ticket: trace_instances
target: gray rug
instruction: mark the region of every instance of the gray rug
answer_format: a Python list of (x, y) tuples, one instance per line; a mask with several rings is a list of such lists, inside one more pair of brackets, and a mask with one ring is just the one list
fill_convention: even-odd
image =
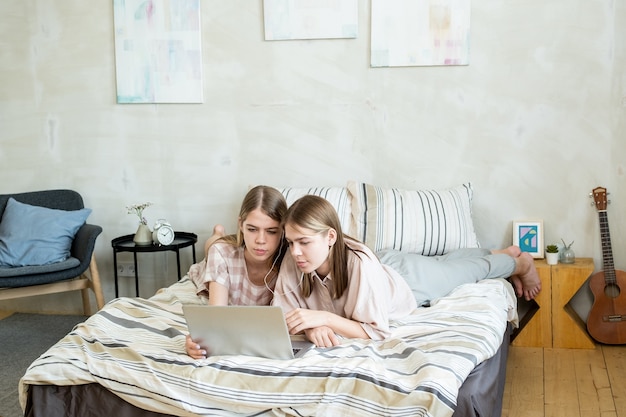
[(71, 331), (77, 323), (84, 321), (88, 317), (73, 315), (44, 315), (36, 314), (16, 313), (0, 321), (0, 417), (21, 417), (22, 413), (18, 397), (18, 384), (20, 379), (24, 374), (29, 365), (49, 348)]

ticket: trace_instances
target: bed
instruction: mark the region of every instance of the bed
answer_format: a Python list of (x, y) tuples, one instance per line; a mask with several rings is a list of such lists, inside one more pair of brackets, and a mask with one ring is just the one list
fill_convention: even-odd
[[(196, 296), (196, 286), (186, 277), (149, 298), (119, 298), (111, 301), (102, 309), (72, 331), (31, 364), (19, 384), (20, 402), (28, 417), (82, 416), (314, 416), (500, 416), (509, 334), (517, 322), (516, 299), (509, 282), (499, 279), (464, 285), (420, 308), (412, 315), (391, 323), (392, 335), (384, 341), (344, 339), (338, 347), (310, 350), (302, 359), (274, 360), (241, 356), (219, 356), (196, 361), (185, 354), (184, 343), (187, 327), (182, 312), (183, 304), (204, 304), (206, 299)], [(349, 184), (348, 188), (327, 189), (283, 190), (289, 201), (304, 193), (316, 193), (329, 199), (340, 212), (343, 227), (364, 241), (375, 237), (377, 243), (370, 243), (376, 251), (382, 239), (377, 234), (389, 217), (416, 207), (390, 208), (382, 219), (385, 210), (379, 206), (376, 218), (360, 210), (370, 210), (374, 200), (369, 191), (376, 192), (378, 203), (385, 203), (382, 191), (366, 184)], [(422, 200), (421, 209), (436, 209), (439, 217), (439, 228), (422, 251), (433, 250), (447, 251), (451, 240), (456, 239), (462, 247), (478, 243), (466, 230), (453, 232), (452, 217), (463, 220), (458, 211), (463, 204), (471, 202), (471, 186), (465, 184), (455, 189), (423, 192), (433, 201)], [(413, 244), (408, 237), (395, 233), (392, 240), (403, 245)], [(369, 227), (365, 232), (357, 227), (360, 220)], [(444, 201), (449, 196), (459, 201), (449, 204)], [(385, 191), (405, 193), (409, 191), (390, 189)], [(447, 243), (434, 242), (442, 237)]]

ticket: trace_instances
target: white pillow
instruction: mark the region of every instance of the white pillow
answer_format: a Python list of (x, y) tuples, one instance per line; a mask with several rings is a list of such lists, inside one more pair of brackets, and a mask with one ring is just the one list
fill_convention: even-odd
[(345, 234), (353, 235), (352, 212), (352, 207), (350, 194), (346, 187), (316, 187), (312, 188), (283, 188), (278, 190), (285, 196), (288, 207), (299, 198), (305, 195), (311, 194), (322, 197), (329, 201), (337, 211), (342, 229)]
[(392, 188), (383, 188), (364, 183), (351, 182), (347, 184), (352, 198), (353, 216), (356, 230), (355, 237), (362, 241), (375, 252), (387, 249), (392, 249), (426, 255), (440, 255), (455, 249), (469, 247), (479, 247), (472, 219), (471, 207), (473, 192), (470, 183), (443, 190), (404, 190)]

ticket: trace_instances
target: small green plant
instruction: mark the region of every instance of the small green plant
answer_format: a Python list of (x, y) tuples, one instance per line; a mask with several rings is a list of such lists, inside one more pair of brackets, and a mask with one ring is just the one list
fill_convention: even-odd
[(549, 244), (551, 245), (547, 245), (546, 250), (547, 253), (559, 253), (558, 246), (554, 244)]

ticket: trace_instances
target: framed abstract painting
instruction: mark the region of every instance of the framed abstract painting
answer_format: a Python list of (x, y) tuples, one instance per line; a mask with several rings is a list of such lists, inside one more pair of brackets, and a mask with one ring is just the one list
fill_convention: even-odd
[(114, 0), (114, 25), (117, 102), (121, 104), (138, 103), (203, 103), (201, 31), (200, 22), (200, 0)]
[(470, 0), (371, 0), (370, 58), (372, 67), (435, 66), (469, 65), (470, 41), (470, 20), (471, 4)]
[(543, 222), (540, 220), (517, 220), (513, 222), (513, 245), (519, 246), (522, 251), (530, 253), (535, 258), (544, 258), (543, 229)]
[(263, 5), (265, 40), (327, 39), (350, 38), (356, 38), (358, 33), (358, 0), (353, 0), (264, 0)]

